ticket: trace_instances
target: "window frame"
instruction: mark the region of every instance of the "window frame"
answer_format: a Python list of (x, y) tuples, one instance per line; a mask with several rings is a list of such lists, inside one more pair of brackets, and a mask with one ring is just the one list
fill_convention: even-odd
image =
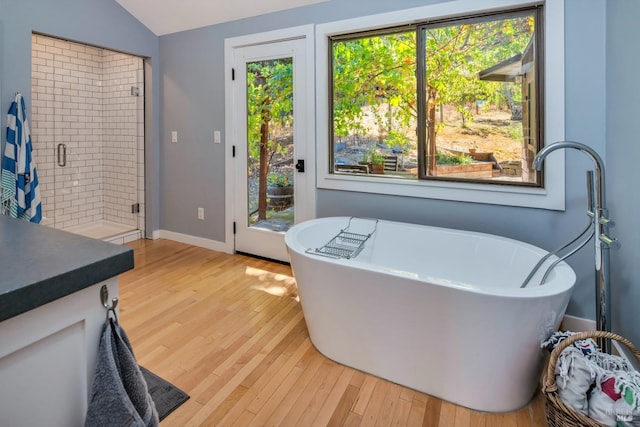
[[(504, 12), (515, 12), (520, 9), (543, 5), (542, 19), (539, 25), (545, 29), (538, 68), (545, 71), (539, 76), (544, 85), (536, 90), (546, 103), (543, 111), (538, 111), (540, 123), (544, 123), (544, 135), (540, 135), (542, 141), (547, 144), (564, 139), (564, 0), (550, 2), (517, 0), (455, 0), (448, 2), (389, 13), (316, 25), (316, 64), (317, 180), (317, 188), (404, 196), (434, 199), (561, 210), (565, 208), (564, 154), (560, 152), (546, 160), (544, 172), (541, 176), (542, 187), (527, 185), (505, 185), (491, 181), (466, 181), (428, 178), (418, 180), (332, 173), (330, 161), (333, 157), (330, 136), (333, 130), (331, 106), (332, 91), (330, 86), (331, 42), (330, 37), (389, 29), (396, 29), (404, 26), (458, 19), (465, 19), (480, 15)], [(538, 150), (543, 147), (539, 143)]]

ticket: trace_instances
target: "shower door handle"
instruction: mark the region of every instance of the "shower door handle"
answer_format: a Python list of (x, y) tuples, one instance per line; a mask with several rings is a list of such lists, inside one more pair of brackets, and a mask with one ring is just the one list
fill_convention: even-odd
[(58, 166), (63, 167), (67, 166), (66, 165), (66, 144), (59, 143), (57, 147), (57, 160)]

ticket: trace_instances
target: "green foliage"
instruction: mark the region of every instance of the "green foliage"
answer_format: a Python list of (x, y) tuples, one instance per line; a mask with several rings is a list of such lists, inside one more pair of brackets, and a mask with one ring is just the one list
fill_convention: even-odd
[(372, 150), (366, 153), (365, 154), (363, 160), (364, 163), (370, 163), (376, 165), (384, 165), (385, 161), (385, 156), (381, 154), (377, 151), (376, 150)]
[(382, 35), (357, 39), (336, 41), (332, 44), (333, 54), (333, 102), (334, 132), (336, 136), (344, 136), (362, 133), (364, 128), (362, 121), (364, 107), (371, 106), (380, 125), (395, 123), (401, 127), (408, 127), (411, 119), (416, 113), (415, 55), (416, 47), (414, 31), (394, 34)]
[(472, 158), (464, 153), (455, 154), (443, 151), (437, 151), (436, 156), (436, 163), (442, 165), (455, 165), (472, 164)]
[(522, 124), (518, 122), (514, 123), (511, 123), (507, 130), (508, 135), (510, 139), (517, 142), (521, 142), (523, 139), (523, 131)]
[[(426, 51), (425, 77), (431, 105), (454, 105), (461, 116), (464, 126), (472, 120), (477, 100), (485, 100), (495, 105), (499, 103), (511, 105), (519, 101), (521, 96), (518, 84), (486, 81), (478, 79), (478, 73), (523, 52), (532, 39), (534, 20), (532, 16), (500, 18), (484, 22), (476, 22), (458, 25), (428, 27), (420, 34), (413, 31), (334, 41), (332, 45), (333, 105), (333, 130), (336, 137), (360, 135), (364, 132), (364, 107), (370, 107), (381, 129), (386, 130), (388, 146), (402, 141), (397, 136), (406, 133), (417, 120), (417, 86), (416, 75), (417, 48), (416, 37), (423, 37)], [(430, 123), (436, 134), (442, 123)]]
[[(473, 106), (476, 100), (488, 99), (495, 102), (495, 97), (500, 95), (505, 85), (501, 83), (481, 80), (477, 77), (479, 72), (522, 53), (531, 40), (533, 32), (533, 18), (529, 16), (504, 19), (445, 27), (432, 28), (425, 31), (426, 55), (426, 73), (427, 85), (436, 89), (439, 103), (455, 105), (461, 116), (464, 127), (473, 117)], [(519, 91), (515, 85), (508, 85), (512, 99), (519, 97)]]
[(247, 64), (247, 108), (248, 112), (247, 125), (249, 147), (249, 164), (259, 161), (259, 156), (261, 132), (261, 127), (266, 120), (269, 124), (269, 139), (267, 143), (267, 147), (271, 155), (278, 153), (286, 155), (288, 148), (277, 142), (276, 138), (290, 130), (293, 124), (293, 66), (291, 58), (257, 62)]
[(292, 178), (286, 175), (274, 173), (270, 173), (267, 177), (267, 183), (269, 187), (285, 187), (292, 186), (293, 184)]
[(390, 130), (386, 138), (385, 137), (385, 142), (388, 147), (396, 147), (400, 149), (405, 152), (411, 143), (405, 132), (400, 131), (396, 130)]

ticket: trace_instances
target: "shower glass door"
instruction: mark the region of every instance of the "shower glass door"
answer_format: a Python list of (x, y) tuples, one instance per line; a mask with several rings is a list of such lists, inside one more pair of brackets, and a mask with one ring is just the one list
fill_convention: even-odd
[(34, 153), (40, 181), (44, 224), (96, 238), (103, 239), (138, 229), (143, 227), (142, 207), (138, 208), (138, 202), (144, 200), (142, 185), (144, 174), (143, 161), (144, 97), (143, 64), (141, 58), (101, 48), (35, 34), (32, 39), (33, 73), (32, 77), (33, 99), (33, 133)]

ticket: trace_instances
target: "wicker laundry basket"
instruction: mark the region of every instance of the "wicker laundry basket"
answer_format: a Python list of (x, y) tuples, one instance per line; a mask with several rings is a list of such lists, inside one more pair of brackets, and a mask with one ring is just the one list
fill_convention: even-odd
[(581, 414), (563, 402), (558, 395), (557, 390), (558, 390), (555, 378), (555, 371), (557, 360), (561, 352), (568, 346), (577, 341), (590, 338), (595, 339), (600, 337), (615, 340), (627, 346), (632, 352), (636, 359), (640, 362), (640, 353), (633, 345), (630, 341), (614, 333), (601, 331), (589, 331), (575, 334), (561, 342), (552, 352), (542, 382), (542, 390), (546, 397), (546, 416), (548, 425), (552, 427), (558, 426), (593, 427), (606, 427), (606, 426), (592, 419)]

